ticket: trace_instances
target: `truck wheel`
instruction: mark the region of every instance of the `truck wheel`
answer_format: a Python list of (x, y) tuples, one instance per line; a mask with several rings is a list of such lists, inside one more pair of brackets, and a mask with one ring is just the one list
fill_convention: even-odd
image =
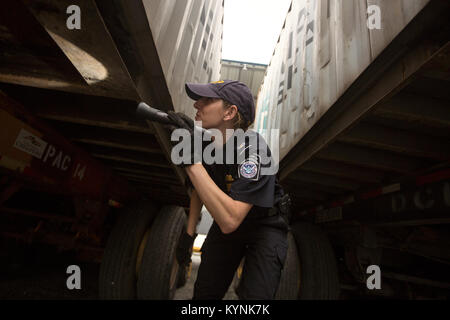
[(276, 294), (275, 299), (280, 300), (297, 300), (299, 297), (300, 273), (300, 265), (297, 246), (294, 237), (290, 231), (288, 234), (288, 249), (285, 263), (283, 269), (281, 273), (280, 283)]
[(99, 295), (101, 299), (136, 299), (136, 263), (139, 247), (158, 209), (150, 201), (141, 201), (124, 208), (108, 239), (100, 267), (99, 282)]
[(324, 232), (317, 226), (307, 223), (301, 222), (292, 226), (291, 229), (297, 245), (300, 265), (300, 274), (299, 299), (312, 300), (335, 300), (339, 298), (340, 287), (336, 262), (332, 247)]
[(175, 253), (181, 233), (186, 224), (186, 216), (184, 211), (181, 207), (167, 206), (162, 208), (152, 225), (145, 247), (138, 275), (137, 288), (138, 299), (172, 299), (175, 293), (178, 278), (179, 268)]

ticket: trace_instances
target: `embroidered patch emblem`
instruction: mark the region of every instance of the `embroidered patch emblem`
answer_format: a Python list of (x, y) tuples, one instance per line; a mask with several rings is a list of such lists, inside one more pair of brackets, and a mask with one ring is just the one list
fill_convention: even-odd
[(240, 167), (239, 171), (241, 176), (246, 178), (251, 179), (256, 177), (258, 173), (258, 165), (254, 162), (255, 161), (247, 160), (240, 165)]

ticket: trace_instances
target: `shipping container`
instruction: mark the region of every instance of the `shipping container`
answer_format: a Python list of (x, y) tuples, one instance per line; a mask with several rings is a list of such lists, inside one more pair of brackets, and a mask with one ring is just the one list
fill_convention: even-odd
[[(17, 251), (10, 241), (52, 244), (61, 252), (74, 252), (84, 260), (101, 262), (99, 284), (101, 299), (172, 298), (176, 287), (185, 284), (189, 266), (178, 266), (173, 252), (185, 223), (189, 197), (185, 172), (171, 164), (169, 136), (161, 125), (136, 118), (136, 103), (142, 101), (163, 110), (174, 110), (193, 115), (192, 101), (184, 95), (184, 82), (207, 82), (225, 78), (220, 66), (224, 1), (100, 0), (13, 0), (0, 3), (0, 212), (1, 256), (6, 264)], [(280, 183), (293, 196), (292, 220), (288, 254), (277, 295), (278, 299), (339, 299), (365, 294), (413, 298), (448, 298), (449, 228), (449, 90), (449, 5), (447, 0), (319, 0), (294, 0), (290, 8), (258, 96), (255, 128), (265, 136), (272, 150), (280, 146)], [(368, 290), (368, 266), (379, 266), (383, 280), (382, 289)], [(278, 129), (281, 136), (271, 135), (269, 129)], [(77, 11), (81, 19), (77, 28)]]
[(186, 221), (185, 208), (189, 206), (189, 192), (184, 171), (174, 166), (170, 160), (170, 143), (167, 131), (160, 124), (148, 122), (136, 116), (137, 103), (142, 101), (162, 110), (173, 110), (194, 114), (193, 103), (184, 92), (184, 82), (205, 82), (220, 79), (221, 44), (223, 21), (223, 1), (191, 0), (184, 1), (68, 0), (11, 1), (0, 3), (0, 230), (2, 245), (1, 257), (6, 264), (17, 251), (11, 242), (44, 243), (54, 246), (61, 252), (75, 252), (80, 260), (101, 263), (99, 289), (101, 298), (171, 298), (177, 286), (186, 282), (188, 266), (179, 266), (174, 257), (174, 249)]
[(250, 89), (252, 93), (255, 100), (256, 101), (264, 76), (266, 71), (267, 65), (255, 63), (222, 59), (221, 68), (221, 75), (222, 79), (232, 80), (236, 80), (242, 82), (247, 85)]
[(223, 1), (194, 0), (186, 1), (171, 1), (149, 0), (143, 2), (165, 77), (172, 99), (175, 110), (179, 112), (183, 112), (191, 116), (195, 114), (192, 101), (186, 96), (184, 84), (189, 82), (204, 83), (220, 80), (223, 29), (223, 18), (224, 12)]
[[(281, 183), (291, 195), (293, 204), (293, 233), (297, 243), (301, 269), (297, 279), (284, 280), (284, 287), (297, 287), (294, 296), (312, 299), (350, 297), (355, 293), (412, 298), (425, 297), (449, 297), (450, 280), (445, 269), (450, 261), (449, 220), (450, 137), (449, 56), (449, 1), (396, 0), (376, 1), (355, 0), (333, 1), (293, 0), (258, 95), (255, 129), (264, 136), (272, 149), (279, 148), (280, 159), (279, 174)], [(368, 266), (379, 266), (383, 280), (382, 288), (372, 290), (366, 282), (373, 273)]]
[[(264, 80), (258, 102), (258, 113), (256, 126), (259, 131), (272, 128), (282, 128), (280, 140), (280, 159), (284, 156), (326, 112), (380, 53), (426, 4), (427, 0), (361, 1), (295, 0), (291, 5)], [(369, 8), (374, 5), (380, 10), (381, 28), (370, 30), (367, 25)]]

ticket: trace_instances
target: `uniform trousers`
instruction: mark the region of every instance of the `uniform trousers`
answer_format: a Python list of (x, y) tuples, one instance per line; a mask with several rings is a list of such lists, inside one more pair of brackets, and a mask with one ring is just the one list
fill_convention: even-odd
[(287, 250), (287, 238), (288, 226), (283, 218), (279, 215), (261, 218), (252, 218), (249, 214), (236, 231), (229, 234), (223, 234), (217, 224), (214, 222), (202, 247), (201, 261), (196, 282), (194, 288), (194, 300), (218, 300), (223, 298), (231, 283), (242, 258), (246, 257), (240, 283), (236, 292), (241, 300), (267, 300), (274, 299), (279, 284), (281, 272), (286, 258)]

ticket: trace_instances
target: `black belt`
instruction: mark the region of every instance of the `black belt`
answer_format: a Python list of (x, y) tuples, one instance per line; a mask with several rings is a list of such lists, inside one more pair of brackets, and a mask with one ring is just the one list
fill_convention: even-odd
[(275, 207), (271, 208), (265, 212), (254, 212), (249, 214), (249, 218), (254, 219), (264, 218), (274, 216), (279, 214), (279, 210), (278, 207)]

